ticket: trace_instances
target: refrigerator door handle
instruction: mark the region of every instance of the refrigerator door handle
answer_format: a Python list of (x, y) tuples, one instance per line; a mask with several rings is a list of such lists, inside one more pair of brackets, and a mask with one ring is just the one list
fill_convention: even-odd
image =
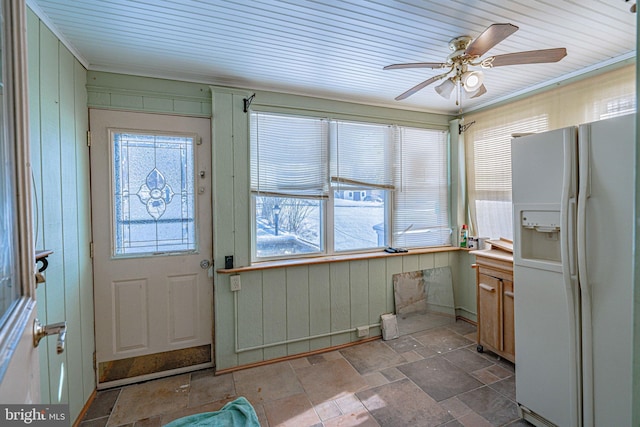
[(562, 267), (562, 273), (567, 301), (567, 307), (569, 334), (569, 348), (570, 366), (575, 367), (569, 371), (570, 384), (569, 403), (573, 413), (570, 419), (577, 420), (580, 426), (582, 416), (579, 379), (580, 356), (578, 342), (576, 301), (574, 295), (574, 286), (575, 278), (572, 274), (571, 269), (572, 259), (575, 255), (572, 234), (569, 229), (575, 224), (571, 216), (571, 198), (575, 199), (572, 193), (573, 175), (575, 171), (574, 154), (576, 149), (575, 144), (575, 129), (567, 129), (563, 135), (563, 176), (560, 209), (560, 244)]
[(581, 126), (579, 130), (579, 184), (577, 218), (577, 241), (578, 273), (581, 299), (582, 349), (582, 385), (583, 407), (583, 422), (585, 427), (594, 427), (594, 416), (593, 412), (594, 402), (593, 355), (591, 308), (592, 304), (591, 291), (587, 269), (586, 214), (587, 202), (590, 195), (590, 126)]
[(577, 283), (578, 279), (578, 268), (576, 264), (577, 258), (576, 253), (577, 255), (576, 240), (572, 237), (576, 236), (576, 221), (577, 201), (575, 197), (570, 197), (567, 209), (567, 234), (569, 275), (574, 283)]

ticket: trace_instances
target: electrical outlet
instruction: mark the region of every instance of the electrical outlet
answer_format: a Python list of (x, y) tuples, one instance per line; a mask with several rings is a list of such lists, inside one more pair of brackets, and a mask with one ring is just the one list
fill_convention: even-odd
[(369, 335), (369, 327), (365, 326), (361, 327), (357, 327), (357, 337), (360, 338), (365, 337)]
[(230, 290), (233, 291), (240, 291), (241, 289), (241, 282), (240, 275), (234, 275), (230, 276)]

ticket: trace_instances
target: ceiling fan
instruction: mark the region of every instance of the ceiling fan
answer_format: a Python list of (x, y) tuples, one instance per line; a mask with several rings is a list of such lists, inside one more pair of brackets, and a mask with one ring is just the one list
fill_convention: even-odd
[(488, 92), (483, 83), (484, 76), (482, 70), (473, 70), (469, 67), (480, 67), (484, 69), (508, 65), (557, 62), (567, 55), (566, 48), (558, 48), (527, 51), (492, 56), (480, 59), (485, 53), (519, 29), (516, 25), (508, 23), (497, 23), (490, 26), (474, 40), (469, 36), (456, 37), (449, 42), (449, 47), (452, 52), (447, 58), (446, 62), (426, 62), (395, 64), (384, 67), (385, 70), (392, 69), (415, 68), (448, 69), (447, 71), (423, 81), (395, 98), (395, 100), (402, 100), (414, 94), (420, 90), (433, 83), (446, 78), (444, 82), (435, 87), (435, 91), (445, 98), (449, 99), (454, 89), (457, 89), (456, 96), (456, 105), (460, 105), (461, 97), (476, 98)]

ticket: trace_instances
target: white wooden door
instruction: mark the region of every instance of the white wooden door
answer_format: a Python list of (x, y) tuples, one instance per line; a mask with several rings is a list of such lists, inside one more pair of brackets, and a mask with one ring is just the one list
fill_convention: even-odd
[[(91, 109), (90, 114), (91, 144), (90, 148), (91, 168), (94, 283), (97, 375), (99, 388), (177, 373), (212, 365), (212, 277), (211, 140), (210, 119)], [(184, 363), (193, 356), (178, 350), (197, 349), (201, 354), (204, 347), (209, 354), (207, 361), (195, 356), (195, 364)], [(158, 366), (150, 371), (139, 367)]]
[[(33, 332), (36, 311), (35, 290), (35, 274), (33, 232), (30, 202), (31, 198), (31, 175), (29, 149), (26, 54), (26, 6), (23, 0), (5, 0), (0, 3), (0, 73), (0, 382), (0, 403), (5, 404), (25, 404), (40, 403), (40, 377), (38, 357), (38, 349), (34, 347)], [(0, 425), (12, 424), (5, 411), (0, 417)]]
[[(26, 326), (19, 340), (15, 342), (16, 346), (9, 363), (5, 374), (0, 383), (0, 402), (3, 404), (16, 404), (20, 403), (29, 404), (36, 404), (41, 403), (40, 394), (40, 370), (38, 360), (38, 349), (34, 347), (33, 334), (33, 323), (35, 319), (35, 302), (31, 302), (19, 305), (19, 310), (23, 311), (21, 318), (26, 318)], [(0, 420), (5, 420), (3, 413)]]

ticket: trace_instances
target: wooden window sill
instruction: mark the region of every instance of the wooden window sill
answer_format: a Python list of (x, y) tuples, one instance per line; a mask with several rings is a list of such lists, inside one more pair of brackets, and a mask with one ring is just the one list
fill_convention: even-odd
[(217, 269), (216, 272), (220, 274), (231, 274), (277, 268), (330, 263), (337, 262), (374, 259), (398, 256), (416, 255), (434, 253), (463, 250), (465, 249), (453, 246), (440, 246), (436, 247), (411, 249), (407, 252), (399, 253), (388, 253), (383, 251), (354, 254), (337, 255), (320, 257), (305, 258), (301, 258), (282, 260), (268, 261), (256, 263), (249, 266), (237, 267), (230, 269)]

